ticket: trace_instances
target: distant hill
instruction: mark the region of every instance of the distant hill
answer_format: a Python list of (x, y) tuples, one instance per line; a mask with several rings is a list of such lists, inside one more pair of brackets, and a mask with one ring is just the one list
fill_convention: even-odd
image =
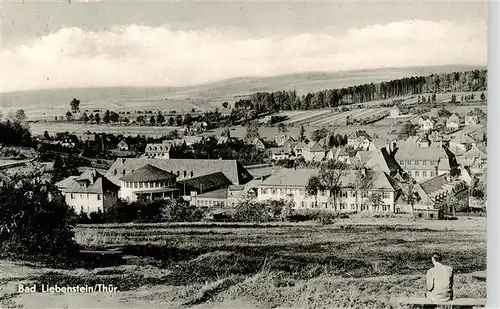
[(221, 103), (227, 101), (231, 104), (239, 98), (257, 92), (269, 92), (281, 90), (296, 90), (298, 94), (302, 94), (325, 89), (338, 88), (374, 82), (375, 83), (405, 77), (466, 71), (485, 68), (478, 66), (437, 66), (367, 70), (342, 72), (311, 72), (269, 77), (247, 77), (235, 78), (201, 85), (182, 87), (147, 87), (143, 88), (125, 87), (75, 88), (27, 91), (3, 93), (0, 97), (0, 106), (2, 110), (24, 109), (30, 119), (37, 119), (53, 117), (54, 115), (61, 116), (69, 109), (69, 103), (73, 97), (78, 98), (81, 102), (81, 109), (108, 109), (117, 111), (150, 109), (173, 110), (184, 112), (194, 109), (199, 110), (205, 110), (217, 107), (221, 108)]

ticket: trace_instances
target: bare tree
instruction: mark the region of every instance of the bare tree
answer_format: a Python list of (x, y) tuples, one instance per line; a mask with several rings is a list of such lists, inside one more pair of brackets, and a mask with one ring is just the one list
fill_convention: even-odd
[(337, 210), (337, 202), (336, 198), (340, 192), (342, 187), (342, 177), (344, 177), (346, 173), (346, 165), (339, 161), (331, 160), (321, 166), (318, 176), (314, 176), (309, 179), (307, 189), (309, 193), (316, 193), (316, 195), (318, 191), (327, 191), (329, 194), (329, 201), (331, 200), (334, 206), (334, 210)]

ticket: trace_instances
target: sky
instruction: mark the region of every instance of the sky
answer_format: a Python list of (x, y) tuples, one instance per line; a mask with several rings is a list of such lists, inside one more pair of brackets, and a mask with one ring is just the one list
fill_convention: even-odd
[(54, 88), (116, 86), (179, 86), (206, 83), (234, 77), (251, 76), (268, 76), (315, 71), (336, 71), (432, 65), (486, 65), (487, 53), (487, 7), (485, 1), (429, 1), (411, 2), (407, 1), (373, 2), (368, 1), (318, 2), (307, 1), (297, 2), (255, 2), (203, 1), (193, 2), (85, 0), (47, 1), (12, 1), (0, 0), (1, 23), (0, 92)]

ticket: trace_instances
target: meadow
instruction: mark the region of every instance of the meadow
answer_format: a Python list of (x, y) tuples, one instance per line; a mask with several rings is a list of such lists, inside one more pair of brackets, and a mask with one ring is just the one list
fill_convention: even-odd
[[(340, 219), (330, 226), (310, 222), (254, 224), (250, 223), (178, 223), (81, 225), (76, 228), (76, 241), (87, 249), (103, 249), (120, 248), (126, 255), (127, 265), (90, 269), (62, 269), (58, 267), (16, 265), (1, 263), (0, 290), (7, 294), (0, 301), (0, 305), (37, 305), (44, 304), (54, 307), (68, 306), (110, 308), (122, 307), (149, 308), (153, 307), (176, 308), (397, 308), (391, 301), (395, 298), (409, 296), (424, 297), (425, 273), (432, 265), (428, 256), (438, 249), (445, 257), (445, 262), (456, 269), (455, 294), (457, 298), (486, 298), (486, 283), (471, 276), (473, 272), (486, 270), (486, 218), (461, 217), (453, 221), (426, 221), (395, 215), (382, 217), (371, 215), (355, 215), (348, 219)], [(111, 294), (76, 295), (70, 300), (63, 295), (20, 295), (12, 290), (13, 282), (21, 281), (64, 285), (105, 283), (118, 286), (120, 293)]]

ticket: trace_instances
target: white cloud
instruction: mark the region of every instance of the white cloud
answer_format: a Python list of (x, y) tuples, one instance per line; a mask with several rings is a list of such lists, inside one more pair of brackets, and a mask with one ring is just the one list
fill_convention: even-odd
[(309, 71), (337, 71), (357, 69), (454, 64), (485, 65), (487, 56), (487, 31), (485, 23), (472, 21), (462, 23), (421, 21), (404, 21), (362, 28), (353, 28), (341, 33), (328, 32), (254, 38), (247, 38), (214, 30), (173, 31), (166, 27), (151, 27), (135, 25), (115, 26), (100, 32), (90, 32), (75, 28), (67, 28), (19, 46), (4, 48), (1, 53), (0, 91), (6, 91), (63, 87), (112, 86), (173, 86), (195, 84), (241, 76), (266, 76)]

